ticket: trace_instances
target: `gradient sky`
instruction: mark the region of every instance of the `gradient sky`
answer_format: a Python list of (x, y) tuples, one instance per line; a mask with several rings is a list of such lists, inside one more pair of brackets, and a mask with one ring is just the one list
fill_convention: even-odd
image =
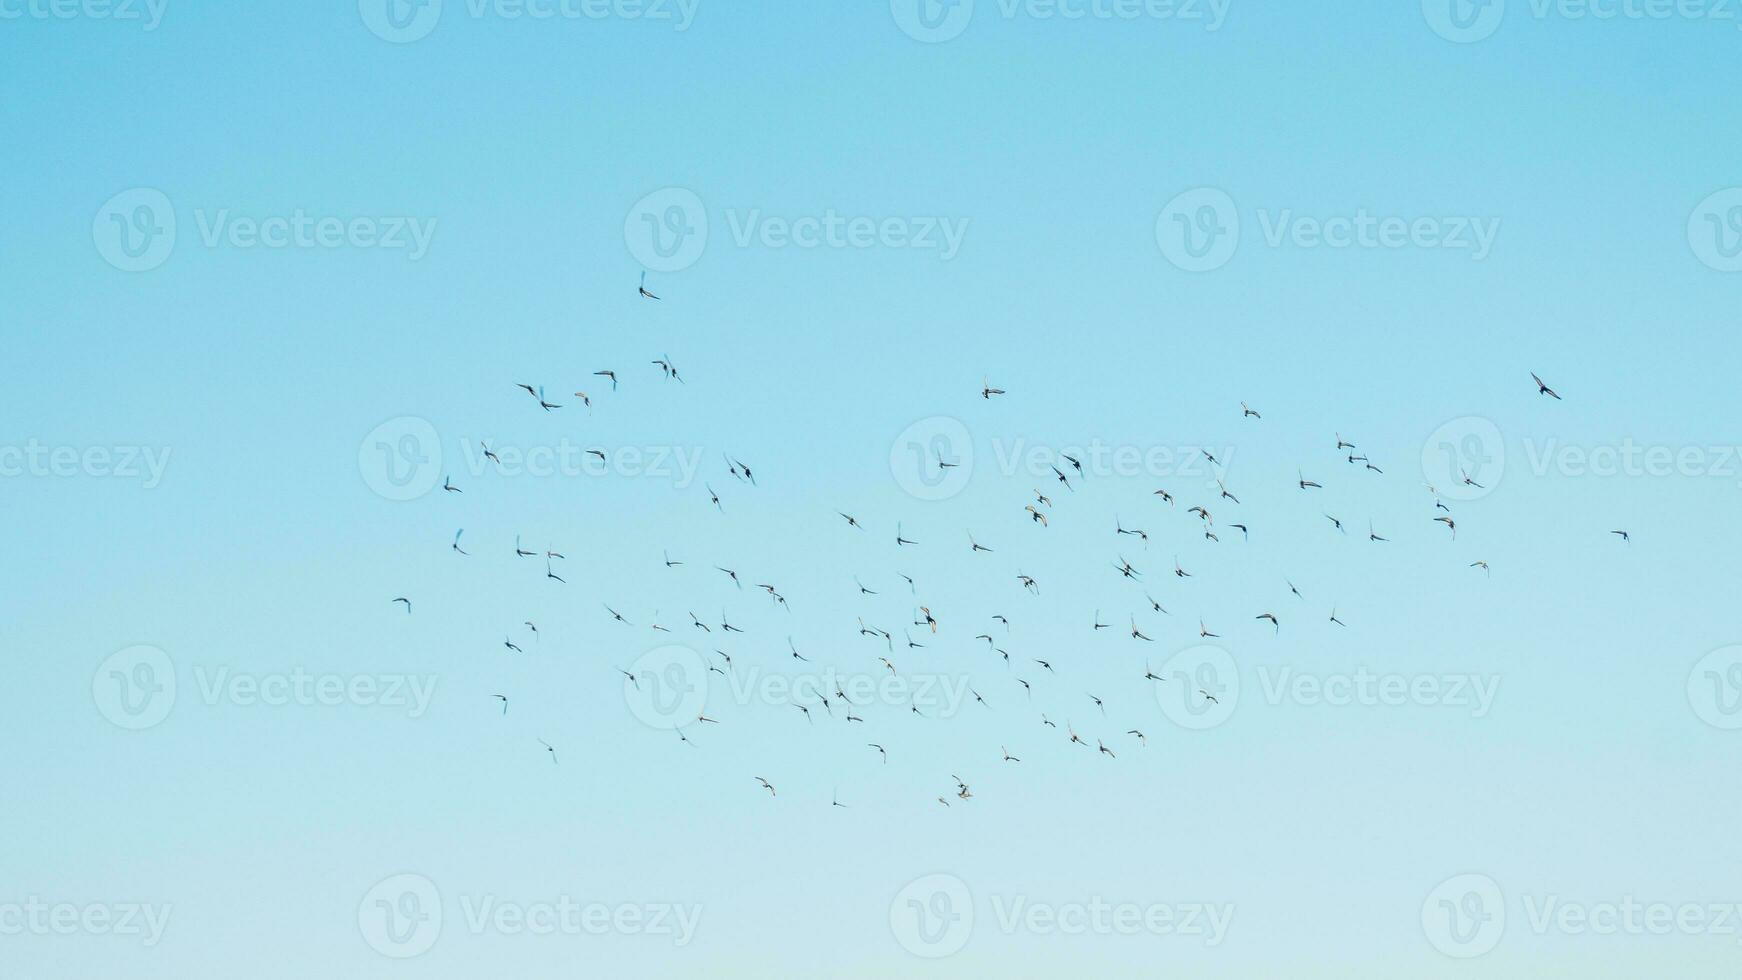
[[(1730, 270), (1742, 180), (1734, 16), (1601, 17), (1517, 0), (1480, 9), (1460, 42), (1439, 4), (1229, 5), (1222, 20), (1062, 15), (983, 0), (932, 43), (905, 3), (731, 5), (565, 7), (577, 16), (513, 17), (514, 5), (448, 0), (397, 34), (375, 0), (262, 5), (100, 6), (0, 0), (3, 341), (0, 434), (8, 751), (0, 972), (18, 977), (726, 975), (1735, 976), (1742, 934), (1593, 935), (1531, 922), (1542, 903), (1742, 903), (1735, 826), (1742, 666), (1735, 615), (1737, 311), (1742, 278)], [(925, 721), (878, 702), (853, 726), (713, 684), (692, 746), (644, 721), (616, 671), (669, 641), (727, 650), (745, 675), (885, 676), (855, 617), (895, 631), (900, 672), (971, 684), (989, 702)], [(568, 898), (579, 904), (700, 906), (695, 935), (529, 935), (467, 926), (466, 909), (486, 900), (521, 907)], [(1005, 932), (1000, 909), (1090, 902), (1234, 908), (1225, 938)], [(1322, 682), (1358, 673), (1497, 682), (1489, 711), (1438, 703), (1324, 705), (1266, 693), (1280, 671)], [(362, 702), (261, 705), (212, 682), (296, 675), (428, 680), (427, 711)], [(1437, 950), (1422, 908), (1462, 874), (1486, 875), (1503, 894), (1506, 929), (1494, 949), (1465, 960)], [(1198, 646), (1201, 616), (1235, 667), (1225, 721), (1201, 731), (1141, 671)], [(359, 908), (401, 873), (433, 883), (445, 920), (427, 953), (400, 961), (377, 950)], [(1489, 249), (1298, 245), (1296, 220), (1360, 216), (1494, 229)], [(973, 930), (952, 957), (917, 956), (898, 925), (912, 881), (949, 874), (973, 896)], [(1233, 204), (1240, 244), (1218, 269), (1190, 272), (1170, 260), (1168, 202), (1206, 188)], [(458, 493), (389, 500), (370, 461), (379, 427), (428, 426)], [(140, 643), (163, 651), (177, 681), (166, 718), (140, 731), (115, 724), (113, 656)], [(233, 222), (303, 215), (386, 232), (413, 218), (428, 248), (251, 244)], [(642, 203), (700, 201), (707, 243), (637, 294)], [(8, 927), (30, 899), (81, 907), (169, 906), (160, 939)], [(109, 214), (157, 191), (175, 216), (173, 248), (129, 272)], [(1087, 446), (1174, 455), (1172, 464), (1092, 474), (1069, 493), (1019, 461)], [(476, 440), (507, 450), (608, 449), (610, 473), (506, 474), (478, 468)], [(899, 463), (913, 424), (971, 458), (960, 492), (938, 501)], [(776, 222), (835, 215), (895, 230), (864, 248), (782, 244)], [(1459, 525), (1454, 541), (1424, 486), (1447, 440), (1481, 458), (1481, 492), (1435, 476)], [(1582, 454), (1656, 449), (1699, 459), (1670, 471), (1587, 472)], [(943, 621), (924, 651), (899, 648), (919, 600)], [(784, 588), (790, 613), (711, 570), (715, 564)], [(936, 225), (961, 231), (955, 253), (897, 243)], [(1042, 713), (1118, 750), (1111, 761), (1041, 725)], [(1011, 669), (973, 637), (1008, 615)], [(1219, 500), (1195, 449), (1210, 446), (1239, 505)], [(560, 586), (511, 550), (563, 551)], [(694, 475), (633, 462), (641, 449), (700, 461)], [(688, 611), (746, 628), (727, 640), (688, 627)], [(544, 414), (514, 383), (546, 384), (564, 409)], [(1049, 528), (1023, 514), (1036, 486), (1054, 499)], [(728, 476), (722, 454), (749, 462), (759, 487)], [(1205, 542), (1192, 503), (1212, 510), (1221, 542)], [(1344, 463), (1338, 433), (1385, 471)], [(669, 353), (687, 383), (667, 383), (650, 361)], [(1121, 554), (1145, 574), (1136, 586), (1110, 567)], [(946, 810), (956, 773), (975, 791)]]

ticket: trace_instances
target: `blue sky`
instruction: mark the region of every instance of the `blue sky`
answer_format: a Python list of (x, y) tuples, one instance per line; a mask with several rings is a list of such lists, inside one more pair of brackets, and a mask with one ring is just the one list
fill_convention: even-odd
[[(1106, 975), (1734, 975), (1740, 929), (1712, 924), (1734, 902), (1742, 637), (1729, 614), (1742, 561), (1729, 542), (1742, 470), (1732, 429), (1742, 174), (1731, 102), (1738, 21), (1726, 6), (1353, 4), (1344, 9), (1142, 4), (801, 5), (520, 5), (449, 0), (436, 6), (27, 3), (2, 3), (5, 336), (0, 486), (6, 505), (4, 710), (13, 732), (0, 953), (17, 976), (437, 976), (502, 972)], [(792, 680), (862, 689), (861, 724), (789, 707)], [(700, 671), (704, 722), (673, 732), (657, 698), (728, 652), (733, 676)], [(1630, 901), (1707, 923), (1666, 934), (1580, 925)], [(572, 903), (619, 917), (610, 927), (516, 925)], [(1227, 919), (1224, 930), (1101, 927), (1100, 904), (1144, 922)], [(91, 923), (151, 911), (164, 917), (154, 936)], [(948, 475), (914, 461), (914, 441), (963, 463)], [(1086, 462), (1070, 491), (1049, 480), (1062, 452)], [(81, 923), (58, 930), (36, 904), (72, 907)], [(543, 385), (560, 410), (545, 413), (517, 384)], [(1340, 435), (1383, 472), (1346, 462)], [(1044, 529), (1021, 508), (1049, 496)]]

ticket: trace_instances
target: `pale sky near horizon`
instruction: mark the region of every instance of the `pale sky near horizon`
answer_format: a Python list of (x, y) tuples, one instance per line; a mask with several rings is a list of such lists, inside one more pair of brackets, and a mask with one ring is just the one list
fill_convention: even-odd
[(1742, 628), (1735, 620), (1742, 141), (1731, 96), (1742, 18), (1730, 4), (1433, 0), (1324, 6), (1100, 0), (718, 5), (692, 0), (333, 0), (287, 5), (0, 0), (3, 358), (0, 440), (8, 786), (0, 896), (0, 973), (8, 977), (936, 976), (1735, 977), (1742, 953), (1735, 760), (1742, 745)]

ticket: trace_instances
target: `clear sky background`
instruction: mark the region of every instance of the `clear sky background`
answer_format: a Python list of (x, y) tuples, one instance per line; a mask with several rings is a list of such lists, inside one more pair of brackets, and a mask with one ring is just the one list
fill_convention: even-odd
[[(1742, 930), (1604, 935), (1532, 919), (1545, 903), (1739, 903), (1738, 783), (1737, 528), (1737, 240), (1742, 152), (1735, 110), (1736, 16), (1598, 17), (1511, 0), (1459, 35), (1435, 3), (1231, 4), (1222, 18), (1059, 16), (984, 0), (932, 42), (903, 5), (768, 2), (535, 18), (452, 0), (396, 33), (375, 3), (169, 4), (155, 23), (4, 0), (1, 19), (0, 446), (6, 447), (0, 645), (8, 657), (0, 972), (19, 977), (666, 975), (1735, 976)], [(706, 673), (708, 725), (662, 730), (616, 672), (670, 642), (730, 653), (740, 684), (774, 675), (937, 676), (985, 696), (923, 719), (887, 698), (814, 718)], [(1226, 936), (1051, 934), (999, 922), (1008, 906), (1091, 903), (1233, 907)], [(466, 922), (481, 901), (523, 907), (559, 901), (701, 907), (694, 936), (520, 932)], [(261, 246), (203, 226), (298, 215), (433, 226), (426, 248)], [(1358, 673), (1497, 683), (1492, 704), (1326, 704), (1272, 688), (1280, 671), (1321, 684)], [(1359, 215), (1496, 229), (1490, 247), (1314, 247), (1268, 226)], [(426, 711), (371, 702), (260, 704), (213, 678), (429, 679)], [(958, 249), (785, 245), (765, 222), (837, 215), (918, 233), (937, 219), (963, 230)], [(1181, 269), (1168, 204), (1202, 187), (1225, 194), (1241, 237), (1217, 269)], [(85, 908), (170, 907), (160, 939), (8, 926), (31, 898)], [(406, 873), (433, 886), (444, 920), (419, 956), (370, 925), (380, 882)], [(677, 188), (700, 202), (708, 236), (667, 272), (637, 237), (644, 197)], [(1484, 875), (1503, 935), (1439, 950), (1442, 882)], [(912, 882), (939, 873), (967, 889), (952, 956), (903, 925)], [(477, 439), (504, 450), (606, 449), (611, 470), (534, 475), (479, 466)], [(373, 429), (434, 431), (413, 500), (389, 500)], [(1095, 444), (1173, 461), (1093, 472), (1066, 490), (1021, 461)], [(115, 697), (136, 643), (159, 649), (177, 689), (125, 696), (167, 715), (140, 731)], [(899, 460), (914, 422), (966, 463), (942, 501)], [(171, 246), (131, 272), (112, 219), (172, 215)], [(1577, 459), (1624, 449), (1689, 452), (1699, 463), (1593, 475)], [(1233, 671), (1141, 679), (1199, 643), (1201, 617)], [(1205, 718), (1184, 677), (1214, 679), (1230, 709)], [(942, 623), (924, 650), (903, 649), (919, 601)], [(1478, 469), (1479, 492), (1442, 471), (1449, 437)], [(700, 460), (694, 474), (628, 461), (644, 448)], [(1195, 447), (1212, 447), (1236, 504), (1220, 499)], [(513, 539), (562, 552), (556, 584)], [(158, 479), (118, 463), (135, 448), (166, 462)], [(1053, 499), (1048, 528), (1023, 513), (1038, 487)], [(1446, 531), (1423, 480), (1434, 479), (1459, 527)], [(561, 410), (545, 413), (515, 383), (545, 385)], [(1071, 746), (1042, 715), (1116, 751)], [(894, 633), (895, 652), (858, 633), (858, 618)], [(1209, 507), (1220, 542), (1205, 541), (1191, 504)], [(756, 488), (726, 472), (725, 453), (755, 469)], [(1345, 463), (1341, 434), (1384, 472)], [(790, 612), (750, 586), (778, 584)]]

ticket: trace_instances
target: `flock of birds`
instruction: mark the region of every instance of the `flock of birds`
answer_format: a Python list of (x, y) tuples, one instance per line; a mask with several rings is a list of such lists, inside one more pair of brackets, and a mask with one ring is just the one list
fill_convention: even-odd
[[(875, 659), (891, 676), (900, 676), (892, 657), (925, 649), (930, 642), (946, 640), (945, 616), (934, 613), (913, 577), (898, 572), (906, 584), (913, 618), (901, 626), (901, 642), (897, 645), (893, 631), (868, 623), (863, 615), (857, 617), (857, 634), (883, 650)], [(1010, 618), (996, 613), (972, 639), (998, 658), (1031, 703), (1037, 683), (1057, 683), (1058, 672), (1051, 660), (1031, 657), (1015, 659), (1006, 647), (1011, 631)], [(1074, 493), (1087, 477), (1080, 459), (1060, 452), (1051, 468), (1052, 492), (1036, 488), (1021, 510), (1031, 524), (1048, 527), (1056, 509), (1053, 495)], [(1246, 541), (1251, 532), (1244, 519), (1219, 523), (1211, 509), (1239, 508), (1241, 499), (1218, 477), (1212, 494), (1204, 484), (1209, 503), (1193, 502), (1183, 512), (1193, 518), (1192, 528), (1209, 542), (1219, 542), (1221, 533), (1238, 531)], [(735, 668), (732, 655), (714, 645), (747, 630), (734, 624), (724, 609), (717, 623), (689, 611), (686, 632), (714, 648), (706, 670), (730, 678)], [(841, 724), (870, 724), (856, 711), (863, 710), (837, 683), (832, 695), (819, 692), (815, 703), (789, 702), (812, 725), (818, 717), (812, 708), (835, 720), (834, 708), (841, 707)], [(1118, 553), (1110, 563), (1120, 581), (1134, 584), (1143, 592), (1143, 615), (1172, 615), (1146, 584), (1149, 572), (1134, 565)], [(1044, 713), (1039, 713), (1039, 723), (1073, 744), (1113, 759), (1125, 749), (1097, 737), (1085, 738), (1067, 717), (1062, 728)], [(1219, 703), (1214, 692), (1193, 685), (1189, 677), (1158, 674), (1145, 658), (1141, 675), (1132, 674), (1146, 685), (1184, 684), (1186, 695), (1207, 704)], [(516, 535), (512, 552), (517, 559), (542, 559), (545, 579), (566, 585), (557, 569), (566, 556), (553, 548), (527, 549)], [(1117, 627), (1138, 645), (1156, 642), (1132, 612), (1125, 623), (1104, 622), (1098, 608), (1087, 626), (1095, 634)], [(1351, 441), (1334, 432), (1334, 450), (1350, 465), (1378, 475), (1384, 472)], [(1433, 519), (1455, 539), (1459, 525), (1435, 486), (1426, 484), (1433, 508)], [(746, 488), (756, 488), (756, 476), (748, 464), (724, 454), (726, 476)], [(935, 799), (944, 806), (974, 798), (970, 783), (951, 773), (949, 788)], [(1150, 532), (1115, 518), (1113, 531), (1118, 539), (1129, 538), (1147, 548)], [(549, 399), (541, 385), (516, 383), (547, 414), (566, 407)], [(693, 743), (685, 729), (722, 723), (704, 712), (673, 729), (683, 743)], [(1263, 608), (1251, 618), (1280, 636), (1286, 616)], [(679, 371), (668, 355), (650, 361), (666, 382), (683, 383)], [(900, 522), (894, 522), (893, 545), (901, 553), (924, 548), (920, 541), (907, 537)], [(713, 564), (711, 569), (735, 590), (744, 590), (745, 580), (737, 569)], [(1106, 700), (1094, 693), (1083, 691), (1082, 709), (1107, 719)], [(1116, 727), (1129, 746), (1146, 747), (1149, 738), (1139, 726)], [(772, 582), (751, 582), (779, 607), (788, 607), (788, 597)], [(1299, 469), (1294, 487), (1302, 495), (1324, 490), (1323, 484)], [(1161, 574), (1181, 581), (1194, 577), (1176, 554)], [(958, 545), (974, 555), (995, 553), (966, 530)], [(867, 532), (867, 524), (854, 514), (837, 510), (835, 514), (848, 531)], [(708, 506), (723, 516), (727, 512), (712, 483), (703, 481)], [(638, 626), (609, 603), (601, 603), (603, 614), (619, 626)], [(1169, 509), (1178, 508), (1177, 492), (1161, 487), (1150, 494)], [(890, 754), (882, 741), (866, 741), (863, 749), (887, 765)], [(978, 395), (986, 402), (1009, 394), (984, 378)], [(449, 547), (457, 558), (469, 557), (462, 528), (455, 531)], [(634, 671), (614, 666), (627, 689), (639, 690), (642, 678)], [(748, 774), (755, 790), (778, 796), (777, 786), (761, 775)], [(1019, 571), (1015, 581), (1026, 593), (1035, 594), (1041, 588), (1037, 579)], [(810, 663), (790, 635), (786, 637), (787, 661)], [(960, 463), (935, 452), (927, 462), (942, 472)], [(855, 575), (852, 580), (859, 599), (880, 596), (880, 590), (869, 588)], [(1532, 372), (1538, 394), (1559, 401), (1562, 396)], [(1258, 424), (1264, 418), (1258, 410), (1241, 401), (1241, 418)], [(1365, 539), (1379, 545), (1390, 541), (1368, 520)], [(1196, 637), (1206, 640), (1222, 637), (1198, 617)], [(620, 379), (614, 369), (592, 372), (617, 391)], [(501, 692), (488, 695), (504, 716), (509, 712), (509, 697)], [(687, 565), (664, 550), (659, 558), (668, 571)], [(1000, 745), (999, 764), (1020, 764), (1023, 760)], [(1348, 533), (1343, 520), (1326, 512), (1323, 516), (1337, 533)], [(645, 300), (656, 301), (661, 298), (648, 290), (644, 273), (636, 291)], [(647, 625), (652, 632), (670, 634), (673, 630), (659, 622), (657, 612)], [(1348, 628), (1333, 606), (1324, 620), (1337, 628)], [(484, 462), (502, 462), (486, 443), (478, 446)], [(978, 706), (988, 706), (987, 700), (971, 684), (965, 691)], [(541, 748), (556, 765), (558, 748), (538, 737)], [(1286, 577), (1283, 581), (1295, 601), (1305, 602), (1305, 595)], [(390, 601), (412, 614), (412, 598), (398, 595)], [(525, 652), (510, 634), (501, 644), (510, 653)], [(465, 492), (445, 476), (441, 490), (449, 495)], [(1489, 562), (1479, 559), (1469, 563), (1470, 568), (1490, 575)], [(1461, 484), (1481, 489), (1469, 473), (1459, 471)], [(590, 410), (592, 398), (579, 390), (572, 396)], [(530, 619), (521, 624), (532, 638), (538, 637), (538, 627)], [(1221, 462), (1210, 450), (1199, 450), (1213, 468)], [(907, 707), (912, 715), (926, 716), (917, 700)], [(1631, 539), (1628, 530), (1617, 529), (1610, 532), (1626, 543)], [(836, 791), (831, 793), (830, 807), (845, 807)], [(761, 642), (746, 635), (744, 642)]]

